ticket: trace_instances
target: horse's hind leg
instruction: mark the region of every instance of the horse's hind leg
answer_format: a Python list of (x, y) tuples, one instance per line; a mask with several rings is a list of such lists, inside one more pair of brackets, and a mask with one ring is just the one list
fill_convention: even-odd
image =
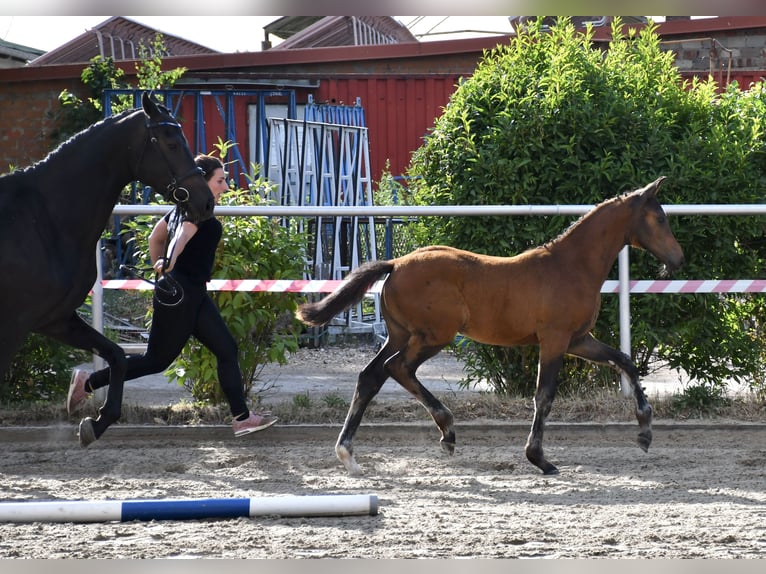
[(454, 454), (455, 445), (454, 418), (452, 412), (437, 399), (433, 394), (428, 391), (416, 377), (416, 372), (420, 365), (440, 352), (446, 345), (432, 346), (419, 346), (412, 337), (406, 348), (394, 355), (387, 361), (386, 368), (389, 374), (404, 388), (409, 392), (426, 408), (442, 434), (440, 441), (443, 449), (449, 454)]
[(639, 426), (638, 444), (645, 453), (652, 443), (652, 431), (651, 426), (653, 418), (653, 411), (639, 382), (638, 370), (629, 357), (625, 354), (595, 339), (592, 335), (589, 334), (572, 342), (567, 352), (572, 355), (597, 363), (610, 366), (620, 373), (628, 377), (636, 400), (636, 415)]
[(336, 455), (351, 476), (358, 476), (362, 474), (362, 469), (356, 462), (353, 452), (353, 438), (361, 422), (364, 412), (373, 398), (377, 395), (388, 376), (385, 369), (385, 361), (397, 351), (389, 336), (386, 342), (377, 354), (359, 374), (353, 398), (342, 429), (335, 446)]

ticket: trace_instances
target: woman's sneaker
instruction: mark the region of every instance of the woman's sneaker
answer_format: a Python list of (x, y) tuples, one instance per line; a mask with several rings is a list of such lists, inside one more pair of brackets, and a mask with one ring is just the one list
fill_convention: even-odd
[(242, 421), (234, 420), (232, 424), (235, 436), (237, 437), (268, 428), (277, 422), (278, 418), (270, 415), (261, 415), (251, 412), (248, 418)]
[(91, 373), (88, 371), (78, 369), (74, 369), (71, 376), (66, 405), (67, 413), (72, 414), (88, 396), (89, 393), (85, 390), (85, 384), (89, 378)]

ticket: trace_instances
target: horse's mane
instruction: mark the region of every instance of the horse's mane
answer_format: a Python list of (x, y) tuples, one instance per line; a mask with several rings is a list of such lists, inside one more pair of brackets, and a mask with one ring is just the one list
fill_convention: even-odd
[(55, 159), (60, 156), (65, 154), (81, 140), (90, 136), (93, 132), (98, 131), (104, 126), (115, 123), (126, 117), (135, 113), (140, 110), (134, 109), (129, 109), (115, 115), (110, 116), (96, 122), (84, 129), (68, 138), (47, 154), (46, 157), (33, 163), (26, 167), (15, 171), (26, 172), (33, 170), (40, 165)]
[(596, 205), (590, 210), (572, 223), (556, 237), (544, 244), (546, 247), (559, 242), (574, 231), (577, 228), (604, 210), (612, 207), (625, 201), (634, 191), (627, 191), (618, 196), (607, 199)]

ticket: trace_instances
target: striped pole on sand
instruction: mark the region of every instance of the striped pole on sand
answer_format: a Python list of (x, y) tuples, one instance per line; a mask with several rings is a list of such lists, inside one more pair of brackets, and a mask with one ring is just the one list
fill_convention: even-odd
[(344, 495), (281, 496), (250, 498), (209, 498), (142, 500), (45, 501), (0, 502), (0, 522), (86, 522), (172, 520), (248, 517), (276, 515), (284, 517), (374, 515), (378, 514), (378, 498), (375, 494)]

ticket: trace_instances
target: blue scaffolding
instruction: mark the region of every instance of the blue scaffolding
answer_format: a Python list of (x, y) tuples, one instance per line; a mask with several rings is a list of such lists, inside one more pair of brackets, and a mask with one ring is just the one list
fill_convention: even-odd
[[(280, 205), (319, 206), (367, 206), (373, 204), (373, 196), (370, 165), (368, 131), (360, 98), (353, 106), (317, 103), (310, 97), (302, 120), (270, 119), (270, 143), (266, 178), (277, 186)], [(364, 217), (318, 216), (309, 221), (299, 221), (299, 228), (311, 238), (307, 256), (307, 279), (341, 279), (350, 271), (365, 261), (377, 259), (374, 218), (370, 216)], [(346, 327), (369, 322), (362, 317), (362, 305), (357, 305), (349, 311), (344, 320)], [(374, 322), (380, 322), (379, 297), (374, 296)]]

